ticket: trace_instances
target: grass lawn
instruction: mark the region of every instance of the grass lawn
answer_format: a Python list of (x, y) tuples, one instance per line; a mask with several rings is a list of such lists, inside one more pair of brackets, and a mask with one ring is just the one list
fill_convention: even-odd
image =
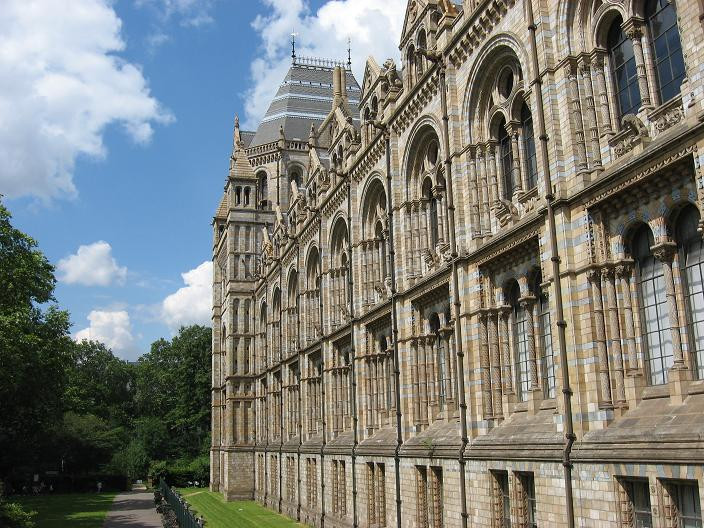
[(221, 494), (211, 492), (205, 488), (186, 488), (178, 490), (195, 511), (206, 519), (208, 528), (296, 528), (305, 526), (264, 507), (253, 501), (240, 501), (226, 502)]
[(111, 507), (116, 493), (92, 493), (88, 494), (63, 494), (32, 496), (21, 496), (11, 497), (9, 501), (20, 503), (24, 509), (38, 512), (34, 519), (38, 528), (64, 528), (68, 526), (78, 528), (101, 528), (107, 513)]

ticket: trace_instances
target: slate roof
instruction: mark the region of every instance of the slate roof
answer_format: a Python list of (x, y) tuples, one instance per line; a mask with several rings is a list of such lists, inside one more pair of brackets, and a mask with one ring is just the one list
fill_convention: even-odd
[[(259, 146), (279, 140), (279, 128), (283, 126), (286, 138), (307, 141), (310, 134), (311, 126), (317, 127), (328, 115), (332, 109), (333, 95), (333, 64), (323, 66), (296, 62), (290, 68), (253, 138), (248, 146)], [(357, 120), (359, 113), (358, 106), (361, 95), (361, 89), (351, 71), (347, 70), (346, 74), (347, 84), (347, 93), (353, 117)]]

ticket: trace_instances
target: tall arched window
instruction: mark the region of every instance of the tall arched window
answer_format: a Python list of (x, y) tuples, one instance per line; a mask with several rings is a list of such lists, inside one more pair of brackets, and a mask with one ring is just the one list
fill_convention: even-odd
[(258, 182), (258, 207), (261, 209), (266, 209), (267, 205), (268, 195), (268, 184), (267, 175), (265, 171), (260, 171), (257, 176)]
[(438, 205), (432, 189), (432, 179), (429, 177), (425, 179), (423, 186), (423, 196), (428, 205), (428, 226), (430, 238), (430, 245), (433, 249), (438, 242)]
[(520, 300), (521, 295), (519, 285), (514, 280), (510, 290), (510, 300), (513, 311), (513, 339), (515, 347), (514, 353), (515, 355), (516, 394), (519, 401), (524, 401), (528, 393), (530, 386), (530, 362), (528, 346), (528, 334), (526, 308)]
[(437, 313), (432, 313), (429, 319), (430, 332), (434, 337), (434, 345), (435, 357), (431, 360), (435, 362), (437, 370), (437, 399), (440, 406), (444, 406), (449, 390), (449, 370), (446, 355), (447, 348), (440, 333), (440, 320)]
[(416, 80), (415, 77), (416, 68), (415, 63), (416, 60), (415, 55), (415, 48), (412, 44), (408, 47), (406, 58), (408, 73), (408, 81), (409, 87), (412, 87)]
[(641, 322), (644, 356), (650, 383), (654, 385), (666, 383), (668, 378), (668, 370), (673, 364), (673, 350), (663, 274), (662, 263), (655, 258), (650, 248), (653, 244), (652, 234), (648, 226), (644, 225), (638, 229), (632, 240), (631, 253), (636, 263), (641, 305)]
[(538, 173), (536, 149), (532, 115), (527, 104), (524, 102), (521, 108), (521, 122), (522, 136), (525, 155), (525, 168), (527, 176), (527, 189), (531, 189), (537, 186)]
[[(425, 59), (422, 55), (418, 54), (416, 56), (417, 79), (420, 79), (424, 73), (424, 63)], [(425, 30), (420, 30), (418, 37), (418, 49), (427, 49), (427, 40)]]
[(511, 200), (516, 186), (513, 175), (513, 156), (510, 136), (508, 134), (505, 121), (502, 117), (498, 127), (497, 139), (499, 144), (499, 157), (501, 164), (501, 168), (504, 185), (504, 199)]
[(619, 118), (629, 114), (636, 114), (641, 105), (641, 96), (638, 84), (636, 64), (632, 40), (625, 34), (622, 28), (622, 19), (619, 15), (611, 24), (607, 38), (607, 44), (613, 80), (616, 91)]
[(699, 212), (695, 206), (690, 205), (681, 212), (677, 222), (677, 237), (681, 250), (681, 261), (683, 265), (686, 279), (686, 289), (685, 294), (688, 300), (689, 320), (692, 342), (690, 354), (696, 364), (693, 368), (697, 374), (697, 379), (704, 379), (704, 241), (697, 229), (700, 218)]
[(677, 25), (677, 14), (674, 5), (668, 0), (647, 0), (645, 13), (649, 31), (650, 40), (655, 62), (660, 101), (664, 103), (678, 94), (685, 74), (685, 69), (680, 37)]
[(538, 272), (534, 278), (533, 292), (536, 298), (538, 313), (538, 328), (537, 341), (538, 349), (541, 354), (540, 358), (543, 384), (543, 390), (546, 398), (556, 398), (555, 389), (556, 385), (555, 374), (555, 367), (552, 343), (551, 326), (551, 319), (548, 296), (542, 290), (542, 274)]

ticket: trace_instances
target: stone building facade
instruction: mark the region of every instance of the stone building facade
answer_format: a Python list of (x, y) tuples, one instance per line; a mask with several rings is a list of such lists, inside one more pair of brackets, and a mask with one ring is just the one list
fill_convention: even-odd
[(225, 193), (214, 219), (212, 487), (230, 499), (253, 498), (309, 525), (344, 527), (701, 527), (704, 496), (704, 307), (702, 220), (704, 201), (704, 3), (696, 0), (409, 0), (400, 44), (402, 65), (368, 59), (361, 89), (346, 65), (297, 57), (256, 134), (236, 130)]

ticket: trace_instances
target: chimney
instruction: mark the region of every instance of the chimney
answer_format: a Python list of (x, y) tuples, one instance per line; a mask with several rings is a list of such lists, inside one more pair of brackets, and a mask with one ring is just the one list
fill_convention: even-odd
[(344, 68), (339, 68), (341, 92), (342, 97), (343, 101), (347, 102), (347, 88), (346, 69)]
[(342, 97), (342, 92), (340, 72), (341, 68), (338, 66), (336, 66), (333, 72), (333, 86), (334, 106), (338, 106), (339, 103)]

